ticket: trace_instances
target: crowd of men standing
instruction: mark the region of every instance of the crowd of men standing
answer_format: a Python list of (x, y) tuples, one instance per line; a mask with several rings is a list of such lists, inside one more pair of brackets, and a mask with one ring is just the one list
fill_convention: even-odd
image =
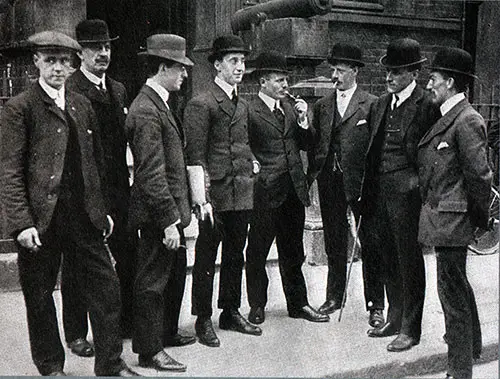
[[(216, 71), (213, 83), (188, 102), (182, 121), (169, 106), (170, 93), (180, 90), (193, 63), (187, 56), (185, 38), (170, 34), (154, 34), (146, 40), (146, 50), (139, 53), (145, 59), (147, 80), (129, 108), (124, 85), (105, 75), (111, 59), (111, 38), (104, 20), (84, 20), (76, 28), (76, 40), (56, 31), (39, 32), (28, 39), (40, 77), (33, 86), (7, 103), (0, 115), (2, 134), (2, 197), (9, 221), (10, 232), (19, 246), (19, 275), (26, 304), (33, 361), (42, 375), (64, 375), (64, 357), (52, 295), (62, 258), (63, 325), (67, 345), (75, 355), (95, 357), (95, 374), (109, 376), (137, 376), (121, 359), (122, 338), (132, 337), (132, 350), (138, 354), (139, 366), (171, 371), (185, 371), (188, 367), (172, 358), (164, 348), (199, 343), (215, 348), (221, 344), (212, 323), (212, 302), (216, 257), (222, 243), (218, 301), (220, 329), (259, 336), (265, 321), (268, 281), (265, 264), (272, 242), (276, 240), (280, 271), (289, 317), (328, 323), (330, 314), (341, 308), (345, 297), (348, 235), (352, 223), (360, 225), (366, 307), (369, 312), (369, 338), (396, 336), (386, 349), (391, 352), (404, 351), (419, 343), (425, 292), (425, 270), (421, 244), (435, 246), (438, 265), (438, 291), (445, 315), (449, 378), (471, 378), (473, 360), (481, 354), (481, 333), (475, 300), (465, 272), (466, 248), (476, 227), (487, 228), (491, 173), (487, 159), (487, 140), (484, 120), (469, 104), (465, 94), (474, 77), (471, 56), (459, 48), (439, 49), (432, 64), (426, 91), (416, 83), (424, 61), (418, 41), (405, 37), (391, 42), (380, 62), (386, 69), (387, 93), (378, 98), (358, 88), (357, 75), (364, 65), (361, 48), (343, 42), (333, 45), (329, 59), (334, 90), (314, 105), (310, 121), (307, 102), (288, 93), (288, 69), (284, 55), (266, 50), (258, 55), (251, 77), (260, 90), (251, 104), (238, 95), (249, 51), (239, 37), (231, 35), (215, 38), (208, 60)], [(304, 255), (302, 236), (310, 185), (317, 179), (328, 266), (325, 303), (317, 310), (309, 305), (302, 267)], [(186, 276), (186, 242), (184, 231), (195, 212), (200, 232), (196, 241), (192, 291), (192, 314), (196, 316), (195, 336), (181, 334), (178, 327)], [(244, 262), (250, 311), (248, 319), (239, 313)], [(130, 188), (126, 159), (127, 142), (132, 152), (134, 164), (133, 184)], [(94, 345), (88, 343), (87, 313), (93, 329)], [(74, 52), (82, 63), (70, 77)], [(300, 150), (308, 152), (308, 170), (304, 170)], [(385, 294), (390, 305), (384, 318)]]

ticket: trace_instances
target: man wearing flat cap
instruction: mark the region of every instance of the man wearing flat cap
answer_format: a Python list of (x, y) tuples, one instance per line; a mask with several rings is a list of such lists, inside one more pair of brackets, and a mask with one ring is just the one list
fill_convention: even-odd
[(113, 222), (107, 212), (102, 194), (101, 149), (96, 120), (91, 104), (85, 97), (65, 89), (65, 82), (71, 67), (72, 53), (80, 50), (78, 43), (60, 32), (46, 31), (30, 36), (28, 40), (34, 52), (34, 63), (41, 77), (32, 87), (9, 101), (4, 107), (0, 116), (0, 126), (3, 132), (1, 155), (2, 198), (8, 219), (8, 229), (19, 247), (18, 264), (20, 281), (26, 304), (32, 357), (41, 375), (63, 376), (65, 353), (60, 339), (55, 307), (52, 295), (57, 279), (61, 257), (69, 263), (62, 270), (70, 269), (73, 274), (71, 278), (88, 307), (93, 329), (95, 348), (95, 374), (101, 376), (138, 376), (121, 360), (122, 344), (119, 327), (120, 311), (119, 283), (103, 241), (112, 234)]
[(167, 346), (181, 346), (196, 342), (194, 337), (178, 334), (178, 324), (186, 277), (186, 243), (183, 230), (191, 222), (191, 209), (189, 200), (186, 167), (184, 156), (185, 136), (183, 128), (168, 102), (171, 93), (180, 90), (182, 84), (188, 76), (186, 68), (194, 65), (186, 55), (186, 42), (184, 38), (171, 34), (155, 34), (147, 38), (147, 49), (138, 55), (145, 57), (148, 79), (133, 102), (126, 120), (127, 133), (134, 160), (134, 180), (132, 185), (129, 217), (131, 228), (138, 235), (137, 270), (134, 288), (134, 313), (135, 321), (132, 345), (133, 351), (139, 355), (139, 365), (159, 370), (186, 371), (186, 366), (170, 357), (163, 349)]
[[(105, 175), (103, 185), (104, 195), (114, 221), (114, 231), (108, 242), (112, 254), (116, 262), (115, 266), (120, 282), (122, 307), (120, 324), (123, 336), (130, 336), (133, 322), (132, 300), (135, 254), (134, 248), (129, 242), (127, 231), (127, 220), (129, 193), (129, 177), (126, 156), (125, 120), (127, 109), (127, 99), (125, 86), (106, 75), (111, 56), (111, 42), (119, 37), (110, 38), (107, 24), (101, 20), (85, 20), (76, 25), (76, 37), (83, 50), (76, 52), (81, 61), (81, 67), (67, 79), (66, 89), (82, 94), (90, 100), (98, 121), (99, 133), (104, 154), (104, 169)], [(87, 315), (87, 308), (72, 286), (71, 274), (69, 270), (65, 270), (69, 277), (62, 277), (63, 323), (66, 341), (73, 352), (81, 356), (93, 356), (93, 348), (86, 339), (88, 330)]]
[(190, 184), (196, 195), (192, 198), (198, 218), (199, 233), (195, 247), (195, 260), (193, 270), (192, 301), (192, 313), (197, 316), (195, 328), (200, 343), (213, 347), (220, 347), (220, 341), (214, 331), (211, 319), (212, 313), (212, 299), (216, 259), (219, 245), (222, 241), (222, 251), (218, 305), (222, 310), (219, 321), (219, 328), (254, 335), (261, 335), (261, 329), (249, 323), (239, 312), (241, 300), (242, 271), (244, 263), (243, 249), (246, 241), (248, 225), (253, 204), (253, 194), (254, 176), (259, 170), (259, 165), (252, 153), (248, 144), (248, 103), (238, 96), (238, 85), (242, 80), (245, 69), (245, 57), (248, 51), (240, 37), (231, 35), (215, 38), (208, 60), (216, 69), (216, 76), (209, 88), (189, 101), (185, 110), (184, 119), (187, 135), (187, 151), (188, 170), (193, 173), (192, 177), (201, 179)]
[(420, 342), (422, 317), (425, 291), (425, 273), (423, 255), (417, 240), (418, 232), (418, 219), (421, 206), (418, 185), (417, 149), (418, 141), (434, 122), (435, 114), (432, 104), (422, 88), (416, 82), (422, 64), (427, 59), (420, 54), (420, 43), (407, 37), (389, 42), (386, 53), (379, 61), (387, 69), (386, 80), (387, 94), (382, 95), (376, 103), (370, 117), (371, 134), (366, 157), (366, 171), (362, 186), (361, 209), (363, 220), (361, 227), (363, 238), (363, 258), (383, 262), (385, 285), (389, 304), (386, 323), (367, 332), (370, 337), (398, 336), (386, 347), (389, 352), (407, 350)]
[[(317, 179), (326, 253), (328, 260), (328, 272), (326, 290), (326, 301), (318, 310), (328, 315), (341, 308), (346, 284), (348, 241), (349, 230), (348, 211), (352, 220), (359, 218), (359, 208), (357, 204), (360, 195), (361, 183), (364, 172), (364, 159), (369, 137), (369, 114), (377, 97), (360, 89), (357, 84), (357, 76), (363, 65), (361, 48), (341, 42), (334, 45), (328, 59), (331, 69), (331, 78), (335, 91), (316, 102), (313, 109), (313, 126), (317, 133), (316, 144), (308, 155), (308, 179), (310, 184)], [(376, 285), (381, 279), (380, 275), (373, 275), (368, 277), (370, 285), (365, 285), (367, 309), (370, 313), (369, 324), (374, 327), (380, 326), (384, 321), (383, 315), (384, 301), (383, 284)], [(379, 266), (379, 262), (370, 262), (374, 270)], [(363, 266), (370, 264), (369, 260), (363, 259)]]
[(246, 254), (246, 271), (248, 299), (251, 309), (248, 317), (250, 322), (259, 324), (265, 321), (265, 308), (267, 301), (268, 279), (265, 266), (271, 245), (276, 237), (280, 270), (289, 316), (295, 318), (302, 318), (314, 322), (327, 322), (329, 317), (320, 313), (309, 305), (305, 280), (302, 271), (302, 266), (305, 259), (303, 243), (303, 230), (305, 218), (305, 207), (310, 205), (307, 182), (299, 150), (306, 150), (313, 144), (314, 132), (307, 119), (307, 103), (301, 99), (291, 100), (288, 94), (288, 71), (285, 57), (279, 53), (265, 51), (257, 57), (252, 75), (258, 82), (260, 88), (257, 99), (250, 104), (249, 123), (248, 127), (250, 146), (261, 166), (261, 171), (255, 184), (253, 215), (250, 224)]
[(467, 246), (473, 238), (477, 228), (488, 229), (490, 194), (492, 175), (487, 156), (487, 131), (483, 117), (470, 105), (466, 95), (474, 78), (472, 57), (467, 51), (457, 48), (443, 48), (437, 52), (430, 68), (430, 77), (427, 85), (433, 103), (439, 106), (441, 117), (422, 138), (418, 146), (418, 159), (422, 200), (419, 228), (419, 241), (423, 244), (435, 247), (437, 263), (437, 275), (438, 293), (444, 313), (448, 351), (448, 378), (471, 379), (473, 360), (481, 356), (481, 328), (473, 290), (467, 278), (466, 269)]

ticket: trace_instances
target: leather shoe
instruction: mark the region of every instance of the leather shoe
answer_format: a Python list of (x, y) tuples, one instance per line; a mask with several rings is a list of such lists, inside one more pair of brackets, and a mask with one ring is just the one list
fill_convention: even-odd
[(265, 312), (263, 307), (252, 307), (249, 312), (248, 321), (254, 324), (260, 324), (264, 322), (265, 320)]
[(148, 358), (139, 354), (139, 366), (147, 368), (153, 368), (157, 370), (164, 371), (170, 371), (183, 372), (187, 370), (187, 366), (177, 361), (167, 354), (164, 350), (161, 350), (153, 356)]
[(43, 376), (67, 376), (65, 372), (62, 370), (59, 370), (52, 372), (46, 375)]
[(330, 314), (337, 310), (341, 308), (341, 302), (334, 300), (326, 300), (324, 304), (323, 304), (319, 307), (318, 312), (324, 314)]
[(70, 348), (73, 353), (81, 357), (90, 357), (94, 356), (94, 350), (93, 346), (85, 339), (83, 338), (79, 338), (69, 343), (68, 344), (69, 349)]
[(215, 332), (210, 318), (205, 318), (201, 319), (198, 317), (195, 323), (196, 334), (200, 343), (212, 347), (220, 347), (220, 341), (217, 336)]
[(370, 310), (369, 321), (369, 325), (375, 328), (379, 328), (383, 325), (385, 321), (384, 319), (383, 310), (379, 309), (372, 309)]
[(305, 319), (312, 322), (328, 322), (330, 318), (329, 317), (328, 315), (320, 313), (309, 305), (308, 305), (296, 310), (289, 311), (289, 316), (292, 318), (300, 318)]
[(258, 327), (250, 323), (236, 310), (223, 310), (220, 316), (219, 321), (219, 325), (220, 329), (226, 330), (230, 330), (246, 334), (254, 335), (259, 336), (262, 334), (262, 330)]
[(398, 334), (399, 334), (399, 328), (396, 328), (394, 324), (389, 322), (386, 322), (382, 327), (378, 328), (369, 329), (367, 333), (369, 337), (383, 337), (392, 336)]
[(187, 335), (183, 335), (178, 333), (173, 336), (165, 337), (163, 341), (164, 348), (165, 347), (179, 347), (193, 344), (197, 341), (195, 336)]
[(391, 352), (399, 352), (411, 349), (414, 345), (418, 345), (420, 341), (415, 338), (409, 336), (405, 334), (400, 334), (387, 346), (387, 350)]
[(138, 376), (142, 376), (133, 370), (126, 366), (117, 372), (106, 376), (123, 377), (129, 377)]

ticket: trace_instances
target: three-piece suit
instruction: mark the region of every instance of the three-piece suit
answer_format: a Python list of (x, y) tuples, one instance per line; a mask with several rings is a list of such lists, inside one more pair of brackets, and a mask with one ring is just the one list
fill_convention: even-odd
[(65, 355), (60, 338), (55, 306), (52, 294), (56, 284), (62, 255), (72, 265), (63, 269), (70, 269), (73, 274), (71, 281), (77, 285), (78, 292), (88, 307), (93, 329), (96, 356), (94, 372), (98, 375), (111, 375), (126, 367), (121, 359), (122, 343), (120, 336), (120, 308), (119, 283), (103, 241), (103, 230), (107, 225), (105, 203), (102, 195), (100, 173), (102, 151), (99, 145), (97, 122), (90, 103), (84, 96), (65, 90), (65, 111), (61, 110), (37, 82), (32, 87), (9, 101), (2, 110), (0, 117), (0, 126), (2, 130), (2, 200), (7, 216), (8, 231), (15, 239), (20, 232), (34, 226), (40, 235), (42, 246), (35, 252), (19, 246), (18, 264), (21, 287), (25, 298), (32, 356), (41, 375), (63, 370)]
[[(326, 299), (335, 301), (341, 305), (346, 281), (346, 273), (349, 225), (346, 214), (350, 203), (357, 218), (359, 216), (356, 204), (360, 196), (361, 184), (364, 172), (364, 157), (370, 136), (369, 125), (370, 111), (377, 97), (357, 88), (354, 92), (343, 117), (339, 113), (337, 107), (337, 90), (316, 102), (313, 109), (313, 126), (317, 134), (315, 146), (308, 154), (308, 179), (310, 183), (317, 179), (326, 253), (328, 260), (328, 273)], [(376, 308), (383, 309), (384, 302), (383, 285), (378, 285), (379, 291), (366, 295), (367, 309)], [(365, 292), (372, 291), (376, 288), (376, 283), (370, 283), (366, 277), (365, 284)], [(377, 266), (381, 262), (372, 262)], [(372, 302), (369, 306), (368, 301)]]
[[(185, 136), (180, 122), (153, 88), (144, 85), (130, 107), (126, 122), (127, 134), (134, 160), (134, 179), (131, 189), (129, 219), (130, 227), (138, 234), (137, 249), (137, 271), (134, 288), (134, 311), (135, 321), (133, 337), (133, 351), (146, 356), (155, 354), (163, 349), (164, 340), (177, 334), (179, 317), (185, 285), (187, 260), (183, 229), (191, 222), (191, 209), (189, 201), (186, 168), (184, 157)], [(177, 249), (167, 249), (163, 243), (164, 229), (176, 223), (181, 237), (181, 246)]]
[(248, 246), (246, 252), (246, 272), (248, 301), (252, 308), (260, 307), (264, 309), (267, 302), (268, 279), (265, 267), (267, 258), (272, 242), (276, 238), (280, 270), (288, 311), (298, 310), (308, 304), (306, 284), (302, 272), (302, 267), (305, 257), (303, 243), (303, 232), (305, 217), (305, 207), (310, 205), (308, 186), (301, 159), (300, 150), (305, 150), (313, 143), (314, 133), (312, 126), (305, 130), (298, 125), (292, 104), (285, 100), (280, 102), (284, 112), (284, 121), (280, 121), (273, 113), (262, 99), (258, 98), (250, 104), (249, 131), (250, 146), (262, 168), (255, 183), (254, 208), (248, 238)]
[(438, 120), (421, 140), (418, 146), (418, 157), (420, 180), (420, 189), (423, 204), (420, 216), (419, 231), (419, 241), (423, 244), (435, 247), (437, 258), (437, 270), (438, 294), (445, 314), (446, 337), (448, 348), (448, 373), (456, 378), (472, 378), (472, 369), (473, 359), (479, 358), (481, 351), (481, 330), (474, 293), (467, 279), (466, 270), (467, 246), (473, 237), (476, 227), (486, 229), (488, 224), (489, 200), (492, 176), (487, 157), (487, 140), (486, 127), (483, 119), (472, 107), (467, 100), (463, 99)]

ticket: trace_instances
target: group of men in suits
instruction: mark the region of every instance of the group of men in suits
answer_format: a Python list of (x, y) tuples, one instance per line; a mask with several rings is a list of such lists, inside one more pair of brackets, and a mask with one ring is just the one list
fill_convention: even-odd
[[(378, 98), (358, 88), (357, 75), (364, 64), (359, 47), (343, 43), (334, 44), (329, 59), (334, 92), (315, 103), (310, 123), (307, 102), (288, 93), (286, 58), (278, 52), (261, 52), (250, 76), (260, 85), (257, 97), (250, 104), (238, 95), (249, 51), (239, 37), (231, 35), (215, 38), (208, 60), (217, 72), (211, 86), (188, 102), (182, 123), (168, 103), (171, 92), (179, 91), (193, 62), (186, 56), (186, 39), (172, 34), (151, 35), (143, 52), (148, 78), (128, 111), (124, 86), (105, 75), (110, 61), (110, 35), (105, 21), (85, 20), (76, 27), (77, 42), (63, 34), (51, 31), (34, 34), (29, 40), (40, 79), (31, 88), (9, 101), (1, 113), (3, 196), (11, 233), (19, 246), (19, 274), (27, 309), (32, 356), (41, 375), (64, 375), (64, 358), (52, 294), (62, 256), (63, 315), (66, 341), (73, 352), (82, 356), (96, 355), (96, 375), (137, 376), (121, 359), (121, 337), (133, 334), (132, 348), (139, 356), (139, 366), (160, 370), (185, 371), (187, 367), (167, 354), (164, 347), (193, 344), (197, 338), (179, 333), (178, 324), (186, 277), (186, 243), (184, 233), (194, 209), (199, 229), (193, 270), (192, 309), (198, 342), (210, 347), (221, 346), (211, 321), (216, 256), (222, 242), (218, 306), (221, 310), (219, 328), (257, 336), (262, 334), (269, 280), (264, 266), (272, 243), (276, 239), (280, 271), (289, 317), (324, 323), (345, 299), (349, 222), (360, 223), (366, 307), (369, 312), (370, 337), (396, 336), (386, 350), (404, 351), (419, 343), (425, 291), (425, 269), (420, 244), (435, 246), (438, 260), (438, 289), (446, 320), (446, 339), (449, 346), (449, 378), (471, 378), (473, 360), (481, 353), (481, 332), (474, 295), (465, 273), (466, 247), (476, 227), (487, 228), (491, 171), (487, 163), (484, 119), (467, 103), (465, 94), (473, 76), (471, 55), (460, 49), (442, 49), (436, 54), (426, 92), (416, 83), (424, 58), (417, 41), (407, 38), (392, 41), (380, 61), (386, 69), (387, 94)], [(306, 206), (310, 205), (309, 186), (317, 179), (328, 264), (325, 303), (317, 310), (309, 305), (302, 267), (304, 261), (303, 232)], [(250, 308), (248, 320), (239, 313), (246, 238), (247, 291)], [(130, 189), (125, 155), (127, 140), (134, 158), (134, 180)], [(82, 63), (66, 82), (75, 51)], [(92, 322), (95, 348), (87, 340), (87, 312)], [(302, 165), (300, 150), (309, 152), (307, 174)], [(389, 302), (386, 321), (383, 314), (385, 292)], [(109, 252), (116, 261), (115, 275)]]

